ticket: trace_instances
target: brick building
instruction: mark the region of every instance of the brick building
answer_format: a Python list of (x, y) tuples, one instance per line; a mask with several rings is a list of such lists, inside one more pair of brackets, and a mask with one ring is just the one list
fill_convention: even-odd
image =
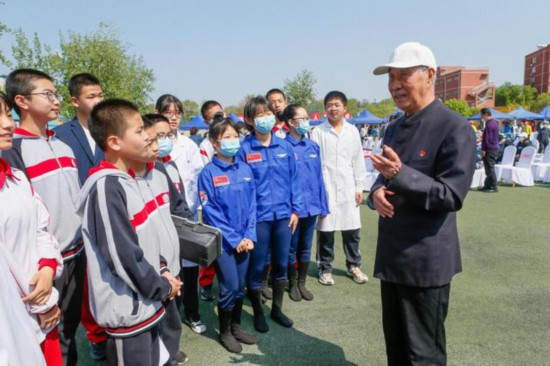
[(528, 85), (536, 88), (539, 93), (548, 93), (550, 86), (550, 45), (546, 44), (547, 45), (538, 45), (537, 50), (525, 56), (524, 85)]
[(437, 72), (435, 90), (436, 97), (441, 99), (444, 102), (450, 99), (463, 99), (471, 106), (477, 108), (494, 107), (495, 103), (495, 86), (489, 80), (489, 68), (468, 68), (461, 66), (439, 66)]

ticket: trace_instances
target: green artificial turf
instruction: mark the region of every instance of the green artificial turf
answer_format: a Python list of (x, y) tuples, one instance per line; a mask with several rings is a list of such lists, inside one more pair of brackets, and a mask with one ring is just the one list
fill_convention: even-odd
[[(455, 277), (452, 283), (450, 307), (446, 324), (449, 365), (550, 365), (550, 185), (542, 185), (531, 188), (500, 187), (500, 193), (492, 194), (471, 191), (458, 217), (464, 272)], [(284, 306), (285, 313), (294, 320), (295, 326), (289, 330), (269, 321), (270, 332), (260, 335), (259, 345), (245, 346), (241, 355), (227, 353), (217, 341), (217, 321), (215, 303), (201, 302), (201, 315), (209, 330), (201, 336), (193, 333), (184, 325), (181, 345), (190, 358), (188, 365), (226, 365), (230, 364), (285, 365), (386, 365), (381, 318), (379, 281), (371, 277), (373, 265), (377, 229), (375, 213), (362, 206), (362, 248), (364, 267), (370, 278), (367, 285), (357, 285), (345, 276), (344, 255), (338, 235), (334, 276), (336, 284), (330, 288), (317, 283), (316, 264), (311, 265), (308, 286), (316, 298), (311, 302), (293, 302), (285, 295)], [(81, 328), (79, 336), (80, 365), (102, 365), (89, 361), (88, 347)], [(251, 321), (251, 309), (247, 301), (243, 310), (243, 328), (254, 333)], [(264, 308), (269, 315), (269, 303)]]

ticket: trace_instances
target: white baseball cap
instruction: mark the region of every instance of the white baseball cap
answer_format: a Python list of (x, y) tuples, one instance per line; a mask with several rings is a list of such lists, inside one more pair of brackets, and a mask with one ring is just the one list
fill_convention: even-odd
[(406, 68), (418, 66), (425, 66), (431, 68), (436, 69), (436, 63), (435, 56), (429, 48), (417, 42), (406, 42), (396, 47), (393, 52), (388, 63), (377, 67), (373, 71), (373, 75), (380, 75), (388, 73), (390, 68)]

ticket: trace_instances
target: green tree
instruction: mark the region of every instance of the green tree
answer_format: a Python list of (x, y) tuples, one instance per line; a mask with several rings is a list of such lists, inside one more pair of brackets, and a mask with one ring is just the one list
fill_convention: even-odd
[(187, 99), (182, 101), (182, 104), (184, 112), (184, 119), (188, 120), (197, 115), (200, 114), (200, 110), (199, 105), (197, 102)]
[(366, 109), (377, 116), (382, 118), (386, 117), (390, 115), (395, 111), (396, 107), (394, 102), (392, 98), (387, 98), (381, 100), (377, 102), (373, 102), (363, 101), (361, 104), (361, 110)]
[[(101, 80), (103, 90), (106, 97), (113, 97), (126, 99), (135, 103), (144, 111), (149, 111), (148, 104), (148, 96), (153, 90), (154, 75), (152, 69), (147, 68), (142, 58), (128, 54), (128, 47), (122, 43), (117, 32), (109, 24), (101, 23), (96, 31), (86, 34), (80, 34), (70, 31), (66, 34), (61, 34), (59, 50), (54, 52), (51, 47), (42, 44), (36, 33), (31, 44), (21, 29), (15, 32), (16, 42), (12, 48), (17, 67), (33, 67), (46, 72), (51, 75), (60, 92), (66, 100), (70, 100), (68, 85), (70, 79), (75, 73), (89, 72)], [(68, 103), (62, 103), (61, 114), (67, 116), (73, 114), (73, 107)]]
[(530, 106), (530, 110), (537, 113), (542, 109), (545, 107), (550, 105), (550, 93), (541, 93), (537, 95), (536, 101), (531, 104)]
[[(11, 66), (11, 64), (4, 54), (0, 51), (0, 64), (2, 64), (9, 67)], [(8, 27), (4, 24), (0, 22), (0, 39), (1, 39), (3, 35), (9, 31)], [(2, 3), (0, 3), (0, 5), (5, 5)]]
[(471, 116), (471, 115), (476, 113), (476, 112), (475, 108), (469, 106), (467, 102), (465, 100), (459, 99), (453, 99), (446, 100), (445, 105), (454, 111), (466, 117)]
[(307, 107), (313, 102), (315, 101), (315, 93), (314, 87), (317, 81), (313, 73), (307, 69), (303, 69), (296, 75), (294, 79), (285, 79), (283, 89), (287, 97), (289, 103), (297, 103)]
[(347, 108), (346, 108), (349, 114), (350, 113), (352, 117), (354, 117), (361, 111), (359, 106), (360, 104), (360, 102), (355, 98), (350, 98), (349, 100), (348, 98)]
[(510, 107), (517, 106), (530, 106), (536, 99), (537, 90), (534, 87), (522, 85), (512, 84), (509, 82), (505, 82), (504, 84), (496, 88), (495, 102), (496, 106), (506, 106)]

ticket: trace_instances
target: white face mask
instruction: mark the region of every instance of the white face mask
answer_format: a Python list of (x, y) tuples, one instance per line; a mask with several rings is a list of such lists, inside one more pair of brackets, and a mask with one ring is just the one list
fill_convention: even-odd
[(256, 130), (257, 130), (261, 133), (267, 133), (271, 132), (271, 131), (274, 126), (276, 121), (274, 115), (269, 115), (260, 117), (254, 119), (255, 125)]

